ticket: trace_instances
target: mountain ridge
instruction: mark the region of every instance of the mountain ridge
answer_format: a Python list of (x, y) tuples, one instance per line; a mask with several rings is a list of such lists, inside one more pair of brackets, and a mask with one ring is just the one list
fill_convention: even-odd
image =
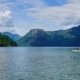
[(79, 35), (80, 33), (80, 25), (76, 27), (75, 27), (65, 30), (51, 31), (45, 31), (41, 29), (33, 29), (31, 30), (24, 36), (18, 41), (18, 44), (21, 46), (26, 46), (41, 47), (45, 47), (43, 46), (48, 47), (60, 47), (58, 46), (65, 47), (80, 46), (80, 41), (79, 43), (80, 39)]
[(3, 32), (2, 34), (11, 38), (12, 40), (17, 42), (17, 40), (18, 40), (22, 37), (20, 35), (11, 33), (9, 32)]

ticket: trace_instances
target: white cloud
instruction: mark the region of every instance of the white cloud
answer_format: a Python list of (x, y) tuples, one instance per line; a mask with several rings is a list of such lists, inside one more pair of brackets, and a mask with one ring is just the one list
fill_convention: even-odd
[(12, 27), (11, 23), (12, 25), (12, 12), (11, 11), (7, 9), (8, 10), (0, 11), (0, 27)]
[(1, 10), (0, 15), (1, 20), (3, 18), (7, 18), (8, 19), (12, 18), (11, 13), (11, 11), (9, 10), (5, 10), (7, 11), (2, 11)]
[(77, 3), (80, 3), (80, 0), (68, 0), (69, 3), (75, 3), (73, 4)]
[(13, 31), (12, 27), (13, 28), (12, 12), (11, 9), (11, 3), (7, 2), (10, 0), (0, 0), (0, 32), (11, 31)]
[[(20, 28), (22, 27), (15, 27), (13, 28), (17, 33), (22, 34), (27, 33), (25, 32), (33, 28), (41, 28), (47, 30), (54, 30), (62, 28), (61, 29), (69, 28), (73, 26), (78, 25), (80, 24), (80, 0), (66, 0), (69, 2), (63, 5), (57, 6), (50, 6), (46, 5), (46, 3), (42, 0), (16, 0), (17, 3), (14, 5), (12, 6), (17, 6), (17, 4), (23, 4), (19, 6), (22, 6), (27, 5), (24, 7), (24, 11), (25, 11), (27, 12), (23, 14), (26, 14), (29, 19), (29, 17), (31, 18), (32, 16), (32, 20), (33, 20), (29, 26), (26, 26), (26, 28), (24, 27)], [(4, 28), (4, 26), (11, 26), (13, 25), (12, 22), (13, 24), (12, 19), (12, 12), (10, 8), (10, 5), (13, 5), (10, 3), (3, 3), (5, 4), (0, 3), (0, 27), (3, 27), (3, 29), (7, 29), (6, 30), (8, 29)], [(12, 1), (6, 0), (0, 0), (0, 1), (9, 2), (7, 1), (11, 2)], [(23, 8), (21, 8), (21, 12), (22, 10)], [(28, 6), (30, 7), (25, 7)], [(16, 13), (15, 11), (14, 13)], [(27, 18), (26, 20), (28, 20)], [(25, 25), (27, 25), (26, 23)]]
[[(65, 26), (63, 28), (69, 27), (72, 26), (79, 25), (80, 23), (80, 0), (69, 0), (67, 4), (60, 6), (50, 6), (52, 7), (48, 6), (44, 5), (45, 6), (39, 7), (35, 4), (37, 6), (26, 9), (26, 13), (27, 15), (32, 17), (41, 22), (41, 20), (44, 24), (45, 20), (47, 23), (48, 21), (52, 24), (56, 26)], [(37, 0), (40, 1), (42, 0)]]
[(2, 0), (4, 1), (0, 0), (0, 27), (12, 27), (13, 23), (12, 25), (12, 15), (11, 6), (10, 5), (12, 4), (8, 3), (8, 0)]

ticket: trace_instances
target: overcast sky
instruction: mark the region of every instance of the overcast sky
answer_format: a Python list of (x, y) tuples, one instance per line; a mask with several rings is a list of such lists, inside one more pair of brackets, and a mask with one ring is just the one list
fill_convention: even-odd
[(0, 0), (0, 30), (1, 32), (8, 31), (12, 32), (13, 33), (17, 33), (21, 35), (23, 35), (27, 33), (30, 29), (38, 28), (50, 31), (50, 30), (52, 31), (61, 29), (65, 29), (70, 28), (74, 26), (76, 26), (80, 24), (80, 0)]

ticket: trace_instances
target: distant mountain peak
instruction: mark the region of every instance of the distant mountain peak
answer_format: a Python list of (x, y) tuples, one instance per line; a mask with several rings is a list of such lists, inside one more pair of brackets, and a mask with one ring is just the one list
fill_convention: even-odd
[(33, 32), (33, 31), (37, 32), (38, 31), (45, 31), (42, 29), (32, 29), (29, 31)]
[(22, 37), (20, 35), (11, 33), (9, 32), (3, 32), (2, 34), (7, 36), (11, 38), (12, 40), (16, 41), (20, 39)]
[(31, 33), (29, 34), (35, 35), (39, 34), (44, 33), (44, 30), (42, 29), (33, 29), (29, 31), (28, 34)]
[(69, 29), (80, 29), (80, 25), (76, 26)]

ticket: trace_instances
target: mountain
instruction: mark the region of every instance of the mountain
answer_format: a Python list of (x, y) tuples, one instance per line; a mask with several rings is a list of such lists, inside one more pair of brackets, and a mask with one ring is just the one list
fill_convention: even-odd
[(2, 34), (7, 36), (11, 38), (12, 40), (16, 41), (20, 39), (21, 37), (21, 36), (17, 34), (13, 34), (9, 32), (3, 32)]
[(47, 33), (46, 35), (46, 32), (44, 30), (40, 29), (32, 29), (32, 30), (28, 32), (25, 36), (18, 41), (18, 43), (22, 46), (44, 46), (42, 45), (47, 46), (48, 39), (49, 37)]
[(23, 37), (18, 41), (18, 44), (21, 46), (33, 46), (42, 47), (40, 46), (45, 47), (43, 46), (50, 47), (48, 46), (53, 47), (74, 47), (78, 46), (76, 47), (80, 46), (80, 26), (76, 26), (78, 27), (74, 27), (66, 30), (50, 31), (45, 31), (41, 29), (33, 29), (30, 31)]
[(4, 35), (0, 33), (0, 46), (3, 47), (13, 46), (17, 46), (16, 42), (15, 42), (7, 36)]

